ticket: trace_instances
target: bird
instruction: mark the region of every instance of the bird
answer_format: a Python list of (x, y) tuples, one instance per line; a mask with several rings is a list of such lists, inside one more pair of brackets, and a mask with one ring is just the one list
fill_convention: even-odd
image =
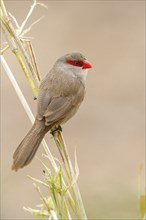
[(92, 64), (79, 52), (73, 52), (65, 55), (61, 57), (57, 60), (52, 68), (49, 72), (40, 83), (38, 91), (37, 102), (37, 111), (34, 123), (32, 127), (29, 131), (16, 149), (13, 155), (13, 159), (12, 170), (16, 171), (21, 168), (22, 168), (30, 163), (34, 157), (37, 150), (42, 140), (47, 132), (52, 130), (56, 127), (58, 127), (65, 123), (71, 118), (73, 117), (78, 110), (84, 98), (86, 90), (86, 80), (88, 69), (92, 68)]

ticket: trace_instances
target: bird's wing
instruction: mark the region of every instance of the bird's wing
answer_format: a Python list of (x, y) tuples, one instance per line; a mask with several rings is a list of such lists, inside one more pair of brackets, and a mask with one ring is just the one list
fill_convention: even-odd
[(52, 98), (51, 95), (50, 91), (47, 89), (42, 89), (42, 90), (40, 89), (38, 94), (37, 103), (37, 117), (39, 120), (43, 120), (42, 119), (44, 116), (45, 111), (46, 113), (47, 108), (50, 103)]
[(72, 97), (70, 96), (66, 97), (60, 96), (52, 96), (51, 91), (50, 91), (47, 89), (43, 89), (42, 91), (41, 89), (38, 95), (38, 101), (37, 114), (37, 118), (40, 120), (42, 120), (44, 116), (46, 120), (49, 124), (50, 124), (54, 123), (58, 121), (62, 118), (63, 118), (65, 113), (68, 112), (73, 105), (72, 104)]
[(47, 123), (52, 124), (59, 121), (65, 117), (66, 113), (70, 111), (70, 110), (73, 106), (72, 105), (72, 101), (71, 103), (72, 98), (70, 97), (65, 97), (59, 96), (61, 97), (54, 97), (51, 101), (46, 110), (44, 114), (44, 116), (46, 119)]

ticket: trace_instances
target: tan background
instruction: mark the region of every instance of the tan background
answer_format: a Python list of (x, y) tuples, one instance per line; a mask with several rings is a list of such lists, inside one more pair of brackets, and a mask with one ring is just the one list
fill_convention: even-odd
[[(64, 126), (64, 136), (68, 145), (70, 154), (73, 160), (74, 150), (74, 146), (77, 146), (78, 161), (80, 170), (79, 184), (89, 219), (138, 219), (138, 201), (137, 197), (138, 189), (137, 183), (138, 169), (141, 163), (144, 163), (144, 24), (144, 1), (47, 1), (41, 1), (48, 6), (48, 10), (43, 8), (37, 7), (29, 23), (43, 15), (45, 16), (41, 22), (34, 26), (32, 31), (28, 35), (34, 37), (33, 44), (39, 66), (40, 72), (44, 75), (48, 72), (57, 58), (66, 53), (73, 51), (81, 51), (93, 65), (93, 69), (89, 70), (87, 92), (85, 100), (76, 116)], [(13, 152), (30, 127), (30, 123), (5, 73), (2, 68), (1, 93), (1, 110), (2, 114), (1, 121), (1, 158), (2, 164), (1, 175), (2, 173), (1, 184), (2, 194), (1, 213), (2, 219), (35, 219), (22, 209), (23, 206), (35, 207), (35, 205), (40, 203), (39, 197), (31, 182), (26, 176), (28, 174), (39, 178), (43, 178), (42, 168), (36, 158), (34, 160), (31, 165), (17, 173), (11, 171), (12, 157)], [(16, 77), (34, 113), (36, 105), (33, 99), (31, 91), (13, 55), (7, 51), (5, 57)], [(17, 19), (20, 25), (22, 23), (32, 1), (6, 1), (5, 2), (7, 8)], [(48, 134), (47, 140), (54, 155), (58, 156), (53, 142)], [(36, 155), (40, 157), (42, 152), (42, 146)]]

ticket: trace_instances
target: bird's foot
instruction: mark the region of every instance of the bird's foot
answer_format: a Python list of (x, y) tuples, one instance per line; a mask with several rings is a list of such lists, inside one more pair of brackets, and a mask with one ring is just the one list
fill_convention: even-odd
[(58, 126), (53, 127), (50, 132), (50, 135), (51, 133), (54, 137), (54, 134), (58, 131), (62, 132), (62, 128), (59, 124)]

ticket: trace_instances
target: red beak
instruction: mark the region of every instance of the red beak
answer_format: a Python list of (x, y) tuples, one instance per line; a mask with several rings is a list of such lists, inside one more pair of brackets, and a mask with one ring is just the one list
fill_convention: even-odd
[(92, 68), (91, 62), (90, 64), (88, 61), (84, 61), (82, 68), (85, 69)]

